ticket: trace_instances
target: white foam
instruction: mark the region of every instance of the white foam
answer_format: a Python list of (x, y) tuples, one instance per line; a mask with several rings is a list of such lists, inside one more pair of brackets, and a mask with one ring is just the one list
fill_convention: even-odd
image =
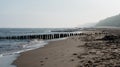
[(0, 58), (1, 57), (4, 55), (0, 54)]
[(11, 65), (14, 60), (19, 56), (19, 53), (31, 50), (42, 47), (46, 44), (48, 43), (43, 41), (38, 41), (36, 40), (31, 42), (25, 46), (24, 45), (24, 49), (22, 50), (21, 50), (14, 52), (6, 53), (0, 54), (0, 67), (17, 67), (15, 65)]
[(52, 41), (58, 41), (67, 39), (69, 37), (64, 37), (66, 38), (60, 38), (56, 39), (46, 40), (47, 42)]
[[(31, 49), (41, 48), (39, 47), (44, 47), (45, 43), (46, 44), (48, 43), (44, 41), (35, 40), (31, 42), (25, 46), (23, 47), (28, 49), (30, 48)], [(33, 46), (33, 44), (34, 44), (34, 45)]]
[(56, 39), (43, 41), (35, 40), (27, 44), (28, 45), (23, 45), (23, 46), (25, 49), (14, 52), (7, 53), (1, 54), (0, 55), (0, 67), (17, 67), (14, 65), (10, 65), (12, 64), (15, 59), (16, 61), (16, 59), (19, 55), (19, 53), (31, 50), (36, 49), (41, 47), (45, 47), (43, 46), (45, 45), (50, 41), (54, 41), (68, 39), (66, 38), (59, 38), (61, 39)]

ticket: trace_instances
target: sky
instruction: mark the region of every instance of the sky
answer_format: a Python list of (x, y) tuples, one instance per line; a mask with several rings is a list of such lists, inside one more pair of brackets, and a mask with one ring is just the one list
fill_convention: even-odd
[(0, 28), (58, 28), (62, 27), (62, 28), (82, 26), (83, 25), (92, 23), (96, 23), (101, 20), (108, 17), (116, 15), (120, 13), (120, 0), (0, 0)]

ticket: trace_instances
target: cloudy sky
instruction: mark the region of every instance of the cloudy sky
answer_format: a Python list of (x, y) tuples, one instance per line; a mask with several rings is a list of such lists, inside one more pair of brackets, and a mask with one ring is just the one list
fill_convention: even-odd
[(113, 16), (119, 14), (120, 12), (120, 0), (0, 0), (0, 27), (15, 28), (19, 27), (20, 28), (37, 28), (48, 27), (46, 28), (53, 27), (74, 27), (86, 24), (98, 22), (98, 21), (107, 17)]

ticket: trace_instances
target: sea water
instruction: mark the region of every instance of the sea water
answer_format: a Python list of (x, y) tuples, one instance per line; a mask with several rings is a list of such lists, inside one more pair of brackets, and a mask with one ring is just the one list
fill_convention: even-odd
[[(30, 50), (36, 49), (41, 47), (45, 47), (43, 46), (46, 45), (50, 40), (45, 41), (41, 40), (33, 39), (35, 40), (0, 40), (0, 67), (16, 67), (15, 65), (11, 65), (15, 59), (19, 56), (19, 53), (24, 52)], [(11, 28), (10, 29), (6, 28), (1, 28), (0, 31), (0, 36), (12, 36), (17, 35), (15, 36), (20, 35), (35, 34), (41, 34), (50, 33), (51, 30), (60, 30), (58, 29), (54, 29), (40, 28), (33, 29), (31, 28), (26, 29), (25, 27), (25, 29)], [(56, 39), (55, 40), (51, 40), (51, 41), (55, 41)], [(62, 39), (58, 39), (56, 40), (60, 40)]]

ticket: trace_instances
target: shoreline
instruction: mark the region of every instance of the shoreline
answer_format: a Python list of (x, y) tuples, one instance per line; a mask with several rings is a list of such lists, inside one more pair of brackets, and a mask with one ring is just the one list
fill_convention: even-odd
[(117, 34), (115, 33), (109, 33), (115, 31), (110, 30), (105, 32), (96, 30), (97, 31), (89, 31), (84, 34), (85, 35), (77, 36), (73, 36), (68, 38), (64, 40), (53, 41), (48, 43), (45, 47), (40, 48), (33, 50), (22, 53), (21, 52), (20, 56), (12, 63), (18, 67), (76, 67), (87, 66), (94, 67), (92, 66), (104, 67), (109, 66), (107, 65), (114, 67), (114, 66), (118, 66), (119, 61), (117, 61), (119, 58), (119, 48), (120, 46), (118, 44), (120, 43), (119, 41), (120, 35), (117, 35), (119, 32)]
[[(53, 63), (57, 62), (57, 66), (58, 67), (60, 67), (62, 63), (62, 65), (63, 65), (67, 63), (67, 66), (71, 66), (71, 64), (72, 62), (70, 61), (74, 59), (71, 59), (75, 57), (71, 57), (73, 53), (79, 50), (81, 50), (82, 53), (82, 49), (76, 48), (79, 44), (81, 42), (77, 41), (78, 43), (76, 44), (76, 40), (72, 40), (72, 37), (64, 40), (53, 41), (49, 42), (46, 46), (45, 44), (45, 47), (40, 48), (33, 50), (32, 50), (25, 52), (21, 53), (19, 57), (13, 62), (13, 65), (16, 65), (18, 67), (34, 67), (32, 66), (38, 67), (45, 66), (43, 67), (48, 67), (48, 63), (50, 67), (54, 67), (54, 64), (56, 67), (56, 64)], [(76, 62), (75, 64), (72, 64), (72, 66), (76, 66)], [(65, 59), (63, 59), (59, 58), (61, 57)], [(70, 59), (66, 59), (69, 57), (70, 57)], [(67, 62), (71, 62), (70, 64)], [(55, 60), (57, 61), (52, 61)], [(52, 63), (49, 62), (51, 61)], [(73, 45), (74, 43), (75, 45)], [(70, 50), (69, 48), (70, 46)], [(72, 53), (71, 51), (72, 49)]]
[[(67, 37), (64, 38), (59, 38), (60, 39), (44, 40), (44, 43), (41, 44), (40, 42), (41, 46), (39, 48), (29, 49), (28, 50), (22, 50), (22, 51), (14, 53), (16, 54), (8, 55), (8, 59), (9, 57), (12, 57), (13, 59), (10, 59), (10, 61), (8, 67), (9, 67), (10, 64), (10, 67), (17, 67), (16, 65), (13, 64), (15, 60), (17, 60), (18, 57), (21, 56), (22, 53), (25, 53), (29, 51), (32, 51), (32, 50), (37, 50), (37, 49), (40, 49), (44, 47), (49, 44), (49, 42), (60, 41), (60, 40), (64, 40), (67, 39)], [(0, 58), (7, 57), (7, 56), (3, 56)], [(4, 65), (5, 65), (5, 62)], [(5, 60), (6, 61), (6, 60)], [(8, 63), (8, 62), (7, 62)], [(3, 64), (3, 63), (2, 63)], [(5, 66), (6, 67), (6, 66)]]
[[(17, 66), (12, 64), (17, 58), (18, 57), (19, 57), (21, 53), (25, 52), (36, 49), (43, 47), (47, 44), (47, 41), (43, 41), (39, 40), (38, 41), (34, 41), (30, 40), (32, 41), (24, 45), (30, 44), (29, 45), (29, 46), (26, 47), (26, 49), (23, 49), (16, 51), (8, 53), (5, 53), (1, 54), (0, 59), (0, 65), (3, 67), (15, 67)], [(30, 45), (31, 44), (34, 44), (34, 46)], [(7, 61), (6, 62), (6, 60), (7, 60)]]

